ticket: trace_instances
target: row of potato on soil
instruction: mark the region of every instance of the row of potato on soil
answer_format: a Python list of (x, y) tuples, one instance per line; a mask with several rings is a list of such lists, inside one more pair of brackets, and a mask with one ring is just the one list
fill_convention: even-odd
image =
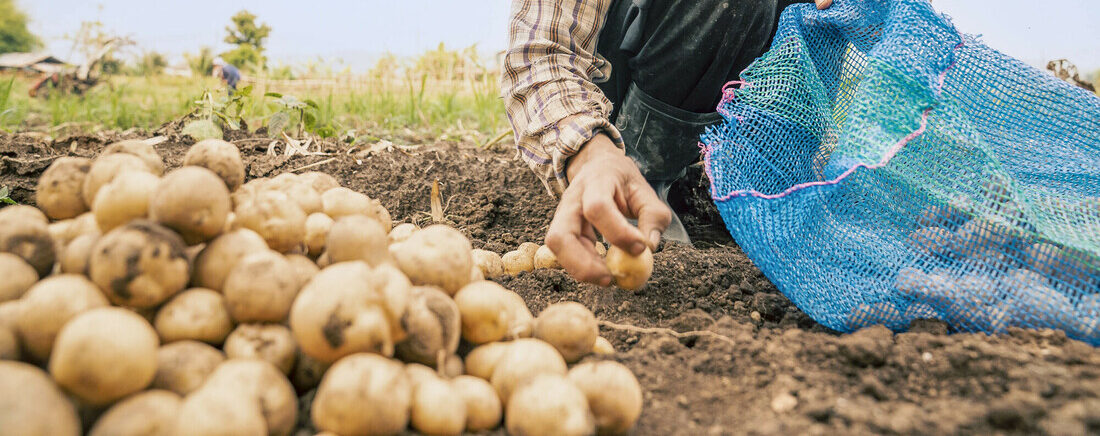
[[(244, 167), (235, 145), (214, 139), (193, 145), (180, 168), (165, 174), (161, 158), (142, 140), (110, 144), (96, 160), (60, 157), (40, 177), (36, 195), (38, 207), (12, 206), (0, 209), (0, 387), (0, 434), (80, 434), (82, 426), (94, 435), (165, 434), (291, 435), (299, 421), (297, 393), (315, 390), (309, 418), (315, 428), (343, 436), (394, 434), (410, 427), (425, 434), (442, 435), (496, 428), (503, 421), (508, 433), (527, 435), (615, 434), (630, 430), (643, 406), (641, 388), (630, 370), (616, 362), (582, 357), (613, 352), (588, 308), (574, 302), (553, 303), (535, 319), (519, 295), (482, 277), (496, 275), (516, 259), (474, 251), (465, 236), (449, 226), (392, 226), (389, 214), (376, 200), (342, 187), (329, 175), (313, 173), (244, 181)], [(456, 353), (465, 340), (465, 357)]]

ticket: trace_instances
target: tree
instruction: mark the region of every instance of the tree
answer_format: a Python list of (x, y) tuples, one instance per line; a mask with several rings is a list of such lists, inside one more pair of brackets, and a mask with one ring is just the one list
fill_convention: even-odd
[(211, 75), (213, 68), (213, 63), (214, 55), (212, 49), (209, 47), (201, 47), (197, 54), (183, 54), (192, 72), (200, 76)]
[(238, 67), (247, 68), (254, 67), (261, 68), (265, 65), (264, 50), (264, 42), (270, 33), (271, 29), (268, 25), (255, 23), (257, 16), (243, 9), (231, 18), (232, 24), (226, 27), (227, 35), (224, 41), (237, 47), (221, 55), (225, 61)]
[(137, 60), (134, 71), (138, 75), (142, 75), (146, 76), (153, 75), (157, 75), (163, 72), (167, 64), (165, 57), (160, 53), (153, 51), (147, 51)]
[(17, 52), (28, 52), (41, 47), (41, 41), (27, 29), (28, 17), (14, 4), (14, 0), (0, 0), (0, 53)]

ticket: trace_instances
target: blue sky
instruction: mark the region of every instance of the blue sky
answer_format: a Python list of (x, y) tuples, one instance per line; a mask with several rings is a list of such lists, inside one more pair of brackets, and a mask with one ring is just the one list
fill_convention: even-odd
[[(322, 58), (329, 62), (341, 59), (355, 69), (367, 68), (380, 53), (389, 52), (406, 55), (417, 54), (444, 42), (450, 47), (463, 47), (477, 43), (484, 53), (491, 53), (504, 48), (510, 2), (502, 0), (338, 0), (272, 1), (188, 0), (15, 0), (32, 18), (32, 30), (47, 39), (53, 52), (63, 57), (69, 53), (69, 44), (61, 38), (77, 29), (81, 21), (98, 18), (109, 30), (130, 36), (139, 43), (139, 49), (150, 49), (166, 53), (173, 58), (206, 44), (220, 51), (227, 48), (222, 42), (229, 17), (241, 9), (248, 9), (274, 28), (268, 43), (268, 56), (276, 62), (291, 63)], [(936, 8), (951, 15), (963, 32), (983, 34), (988, 45), (1033, 64), (1039, 64), (1053, 58), (1068, 57), (1086, 71), (1100, 70), (1100, 8), (1095, 0), (931, 0)]]

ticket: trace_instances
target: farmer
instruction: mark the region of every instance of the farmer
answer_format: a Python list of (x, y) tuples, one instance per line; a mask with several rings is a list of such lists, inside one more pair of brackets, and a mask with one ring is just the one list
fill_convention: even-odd
[[(809, 0), (513, 0), (509, 49), (505, 55), (502, 82), (504, 102), (516, 135), (519, 153), (551, 191), (561, 196), (545, 240), (566, 270), (578, 280), (609, 286), (611, 275), (593, 248), (597, 231), (610, 243), (635, 255), (656, 247), (661, 238), (691, 243), (683, 226), (667, 204), (670, 184), (684, 175), (686, 167), (699, 160), (698, 139), (704, 128), (721, 120), (716, 112), (722, 88), (768, 48), (781, 12), (788, 5)], [(820, 10), (829, 7), (833, 0), (814, 0)]]
[(240, 73), (238, 69), (232, 65), (229, 64), (220, 58), (216, 58), (213, 62), (213, 75), (221, 79), (229, 87), (229, 95), (231, 95), (237, 90), (236, 86), (240, 79)]

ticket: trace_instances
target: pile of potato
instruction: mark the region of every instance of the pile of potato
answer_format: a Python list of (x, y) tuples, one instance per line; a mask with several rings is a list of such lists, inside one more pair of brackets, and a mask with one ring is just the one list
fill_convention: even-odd
[[(527, 242), (521, 244), (517, 249), (501, 255), (490, 251), (474, 249), (474, 260), (484, 277), (490, 279), (505, 275), (516, 275), (522, 272), (528, 272), (538, 269), (563, 269), (555, 255), (548, 246)], [(642, 288), (649, 279), (653, 271), (653, 254), (648, 248), (636, 257), (614, 246), (609, 249), (601, 242), (596, 242), (594, 246), (596, 253), (605, 259), (605, 263), (612, 275), (616, 286), (625, 290), (636, 291)], [(394, 229), (396, 233), (401, 226)], [(398, 234), (403, 235), (405, 230)]]
[[(247, 181), (238, 148), (221, 140), (205, 140), (190, 147), (182, 167), (169, 171), (151, 145), (139, 140), (110, 144), (96, 160), (60, 157), (40, 176), (35, 207), (11, 206), (0, 209), (0, 353), (0, 434), (182, 435), (289, 435), (308, 427), (343, 436), (399, 434), (409, 428), (427, 435), (444, 435), (492, 429), (503, 424), (510, 434), (537, 435), (619, 434), (630, 430), (640, 415), (643, 397), (636, 377), (623, 365), (599, 358), (615, 352), (599, 334), (596, 318), (585, 306), (570, 302), (552, 304), (535, 318), (519, 295), (485, 278), (501, 275), (509, 263), (487, 252), (472, 249), (466, 237), (452, 227), (397, 225), (378, 201), (343, 187), (325, 173), (286, 174)], [(546, 251), (534, 246), (530, 262), (551, 267)], [(312, 399), (308, 417), (298, 416), (300, 394)]]

